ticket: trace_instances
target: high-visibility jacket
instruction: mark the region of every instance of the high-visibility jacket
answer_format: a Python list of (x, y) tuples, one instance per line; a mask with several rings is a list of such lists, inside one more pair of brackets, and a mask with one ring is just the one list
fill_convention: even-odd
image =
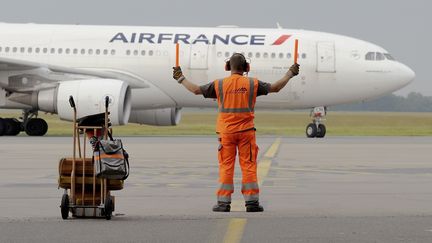
[(215, 81), (215, 88), (219, 110), (216, 129), (218, 133), (234, 133), (247, 130), (254, 128), (254, 109), (256, 101), (258, 86), (258, 79), (246, 77), (238, 74), (234, 74), (229, 77)]

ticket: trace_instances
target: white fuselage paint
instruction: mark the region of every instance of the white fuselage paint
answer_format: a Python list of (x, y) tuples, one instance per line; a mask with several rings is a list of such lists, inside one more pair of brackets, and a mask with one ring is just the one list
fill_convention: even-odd
[[(146, 81), (150, 88), (132, 89), (132, 109), (137, 110), (170, 107), (211, 107), (217, 105), (214, 100), (192, 95), (172, 78), (172, 68), (175, 63), (175, 38), (180, 42), (180, 63), (186, 77), (197, 84), (201, 85), (230, 74), (224, 71), (225, 60), (234, 52), (244, 52), (247, 58), (250, 54), (251, 70), (249, 75), (266, 82), (274, 82), (283, 76), (293, 62), (294, 39), (299, 39), (299, 54), (300, 74), (291, 80), (287, 86), (279, 93), (258, 98), (257, 107), (294, 109), (350, 103), (369, 99), (390, 93), (407, 85), (414, 77), (414, 72), (402, 63), (390, 60), (374, 61), (365, 60), (366, 53), (371, 52), (388, 53), (383, 48), (364, 41), (339, 35), (301, 30), (281, 29), (155, 27), (95, 26), (79, 26), (22, 24), (0, 24), (0, 56), (10, 58), (75, 68), (103, 70), (112, 70), (136, 76)], [(291, 36), (280, 45), (271, 45), (284, 34)], [(215, 34), (224, 40), (214, 39)], [(40, 48), (40, 52), (36, 54), (36, 48)], [(47, 53), (43, 53), (43, 48), (47, 48)], [(109, 52), (104, 56), (104, 50)], [(185, 41), (186, 36), (191, 37)], [(78, 53), (73, 53), (76, 48)]]

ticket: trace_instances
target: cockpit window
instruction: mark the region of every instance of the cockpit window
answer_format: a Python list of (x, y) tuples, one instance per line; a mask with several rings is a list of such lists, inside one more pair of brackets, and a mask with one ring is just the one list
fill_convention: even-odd
[(384, 56), (389, 60), (395, 60), (395, 59), (391, 54), (385, 53), (384, 52)]
[(381, 61), (386, 59), (391, 60), (395, 60), (391, 55), (387, 53), (375, 52), (369, 52), (365, 55), (365, 59), (369, 61)]
[(384, 53), (377, 52), (376, 55), (376, 60), (378, 61), (385, 60), (385, 58), (383, 54)]
[(365, 57), (366, 60), (375, 60), (375, 52), (368, 52)]

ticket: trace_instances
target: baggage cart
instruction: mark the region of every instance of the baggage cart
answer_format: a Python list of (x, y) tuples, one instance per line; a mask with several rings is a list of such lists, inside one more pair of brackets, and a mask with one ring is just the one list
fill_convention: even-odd
[(86, 136), (87, 132), (92, 132), (96, 137), (99, 132), (106, 140), (110, 130), (112, 135), (112, 128), (109, 127), (108, 111), (109, 101), (109, 97), (105, 97), (105, 108), (104, 121), (99, 125), (92, 125), (90, 126), (80, 125), (77, 119), (77, 108), (71, 95), (69, 101), (74, 113), (73, 124), (73, 154), (71, 158), (62, 158), (59, 162), (59, 175), (58, 186), (64, 190), (60, 205), (62, 218), (67, 220), (70, 212), (73, 217), (80, 217), (105, 218), (109, 221), (115, 208), (115, 198), (110, 191), (122, 190), (124, 185), (124, 180), (105, 179), (96, 177), (94, 162), (92, 158), (93, 154), (93, 149)]

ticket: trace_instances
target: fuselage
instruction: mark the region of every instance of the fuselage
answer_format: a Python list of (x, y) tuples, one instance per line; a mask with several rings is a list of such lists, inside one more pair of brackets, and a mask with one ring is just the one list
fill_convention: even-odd
[[(244, 53), (251, 63), (251, 71), (248, 75), (266, 82), (274, 82), (284, 75), (293, 62), (294, 39), (299, 39), (299, 63), (301, 67), (300, 74), (289, 82), (281, 92), (258, 98), (257, 108), (279, 108), (292, 109), (334, 105), (365, 100), (385, 95), (403, 87), (412, 81), (415, 75), (412, 70), (400, 62), (393, 60), (386, 50), (376, 45), (360, 40), (344, 36), (318, 32), (288, 29), (260, 29), (228, 27), (209, 28), (97, 26), (19, 24), (0, 24), (0, 56), (16, 59), (82, 69), (107, 70), (124, 73), (144, 80), (150, 86), (146, 88), (136, 88), (132, 90), (132, 110), (154, 109), (169, 107), (211, 107), (217, 105), (214, 100), (192, 95), (172, 79), (172, 68), (175, 63), (175, 43), (180, 43), (180, 64), (187, 78), (200, 85), (228, 75), (224, 70), (225, 61), (235, 52)], [(8, 81), (0, 76), (0, 82)]]

